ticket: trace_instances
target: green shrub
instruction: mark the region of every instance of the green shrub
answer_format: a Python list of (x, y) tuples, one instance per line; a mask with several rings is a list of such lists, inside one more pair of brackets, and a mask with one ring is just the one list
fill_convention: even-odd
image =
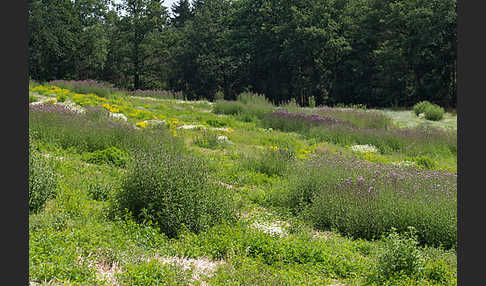
[(113, 184), (107, 183), (99, 184), (101, 183), (96, 183), (88, 182), (88, 186), (87, 191), (89, 196), (93, 199), (99, 201), (107, 201), (110, 195), (115, 192), (115, 189)]
[(438, 162), (429, 157), (425, 156), (418, 156), (416, 157), (407, 158), (408, 161), (416, 162), (419, 166), (429, 169), (434, 169), (438, 168)]
[(41, 153), (31, 147), (29, 149), (29, 213), (35, 213), (41, 210), (45, 205), (47, 201), (55, 196), (57, 185), (57, 179), (52, 167), (48, 159), (43, 157)]
[(138, 222), (151, 221), (158, 225), (161, 231), (170, 237), (176, 237), (184, 228), (197, 233), (222, 221), (233, 221), (235, 217), (234, 204), (230, 193), (220, 185), (212, 182), (205, 162), (197, 157), (192, 157), (169, 146), (155, 146), (150, 150), (142, 150), (135, 152), (134, 158), (129, 165), (128, 173), (122, 183), (121, 190), (116, 192), (112, 205), (115, 212), (122, 213), (127, 209)]
[(84, 161), (88, 163), (97, 164), (108, 164), (113, 165), (120, 168), (125, 168), (126, 164), (129, 157), (127, 153), (115, 147), (111, 147), (101, 150), (97, 150), (93, 152), (85, 152), (82, 156)]
[(126, 267), (122, 273), (117, 274), (117, 279), (124, 285), (138, 285), (142, 286), (149, 285), (191, 285), (190, 280), (191, 280), (192, 270), (183, 270), (182, 267), (170, 264), (166, 265), (155, 261), (150, 261), (150, 262), (138, 265), (134, 264), (131, 264)]
[(424, 272), (424, 273), (427, 278), (428, 279), (444, 285), (448, 281), (452, 280), (450, 276), (454, 276), (446, 262), (442, 260), (436, 260), (432, 261), (428, 261), (425, 267)]
[(243, 167), (249, 170), (265, 174), (269, 176), (280, 176), (284, 175), (295, 158), (294, 152), (288, 149), (283, 148), (279, 148), (276, 146), (271, 146), (272, 150), (266, 150), (255, 155), (246, 156), (242, 163)]
[(219, 90), (215, 93), (214, 98), (214, 100), (224, 100), (224, 93), (220, 90)]
[(214, 149), (224, 148), (226, 146), (227, 142), (219, 137), (219, 135), (215, 133), (207, 131), (203, 131), (201, 135), (199, 135), (195, 136), (193, 140), (194, 144), (198, 146), (203, 148)]
[(213, 108), (213, 113), (218, 114), (235, 115), (241, 113), (244, 108), (245, 108), (243, 103), (238, 101), (233, 101), (219, 100), (214, 103)]
[(274, 107), (272, 103), (266, 99), (263, 95), (246, 92), (239, 95), (236, 101), (230, 101), (222, 100), (216, 101), (213, 108), (213, 112), (217, 114), (228, 114), (235, 115), (237, 119), (245, 122), (253, 122), (257, 118), (261, 119), (265, 113), (270, 112)]
[(402, 234), (398, 234), (395, 229), (384, 239), (384, 251), (379, 254), (377, 268), (378, 279), (387, 280), (394, 277), (398, 274), (405, 275), (409, 277), (422, 277), (425, 264), (425, 260), (419, 248), (415, 229), (410, 227), (408, 232)]
[(259, 94), (248, 92), (244, 92), (240, 94), (239, 94), (237, 98), (237, 101), (244, 103), (246, 105), (255, 105), (268, 106), (272, 106), (272, 104), (263, 94)]
[(445, 110), (441, 107), (437, 105), (433, 104), (435, 105), (430, 105), (425, 108), (425, 119), (434, 121), (438, 121), (442, 119), (445, 112)]
[(63, 94), (62, 94), (60, 96), (59, 94), (56, 98), (58, 103), (59, 102), (65, 102), (67, 98), (67, 96)]
[(309, 107), (313, 108), (316, 107), (316, 103), (315, 98), (314, 96), (310, 96), (309, 99)]
[(433, 105), (428, 101), (422, 101), (417, 103), (413, 106), (413, 110), (415, 114), (415, 115), (419, 116), (418, 115), (425, 112), (425, 110), (427, 107)]
[(29, 103), (36, 102), (38, 101), (37, 97), (32, 94), (29, 94)]
[(223, 121), (216, 119), (210, 119), (206, 120), (206, 122), (209, 126), (216, 127), (222, 127), (227, 126), (227, 123)]

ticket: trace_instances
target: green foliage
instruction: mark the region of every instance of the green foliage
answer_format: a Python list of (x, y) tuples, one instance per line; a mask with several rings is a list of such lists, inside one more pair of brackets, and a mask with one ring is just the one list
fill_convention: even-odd
[(346, 235), (373, 240), (393, 227), (402, 233), (409, 226), (416, 227), (419, 237), (420, 243), (430, 245), (454, 248), (457, 240), (456, 223), (457, 212), (456, 207), (454, 178), (447, 174), (425, 175), (421, 169), (405, 169), (399, 172), (412, 172), (409, 174), (403, 173), (399, 176), (397, 168), (369, 162), (351, 161), (351, 158), (328, 156), (327, 160), (325, 156), (315, 158), (309, 162), (298, 162), (287, 176), (288, 181), (282, 182), (282, 186), (270, 195), (270, 199), (274, 204), (287, 208), (293, 214), (313, 223), (316, 228), (324, 230), (334, 229)]
[(206, 120), (206, 122), (209, 126), (216, 127), (222, 127), (227, 126), (227, 123), (226, 122), (219, 119), (210, 119)]
[(263, 151), (249, 156), (245, 156), (242, 162), (242, 166), (248, 170), (257, 172), (265, 174), (269, 176), (283, 176), (291, 166), (292, 163), (295, 159), (295, 155), (293, 151), (286, 148), (278, 148), (278, 146), (271, 146), (272, 149)]
[(154, 146), (150, 151), (139, 151), (135, 153), (134, 159), (130, 165), (128, 173), (123, 181), (121, 190), (116, 193), (113, 207), (120, 212), (127, 210), (139, 221), (151, 221), (157, 224), (161, 231), (170, 237), (176, 237), (184, 228), (197, 233), (221, 221), (234, 221), (234, 207), (231, 197), (227, 191), (218, 185), (212, 182), (202, 160), (176, 151), (172, 148)]
[(29, 213), (35, 213), (42, 210), (48, 200), (54, 197), (56, 193), (57, 183), (57, 177), (49, 160), (46, 158), (38, 151), (30, 145), (29, 148)]
[(111, 147), (115, 147), (128, 153), (135, 149), (148, 148), (148, 146), (160, 144), (182, 144), (174, 141), (174, 137), (170, 134), (165, 126), (160, 126), (154, 127), (149, 130), (137, 130), (129, 123), (109, 117), (109, 113), (98, 108), (88, 110), (82, 114), (77, 114), (70, 112), (58, 105), (59, 110), (53, 112), (43, 111), (35, 111), (31, 110), (29, 113), (29, 131), (34, 134), (35, 139), (66, 149), (70, 148), (79, 153), (108, 149), (112, 151), (106, 151), (98, 152), (96, 156), (112, 156), (107, 153), (116, 154)]
[(224, 148), (227, 144), (226, 140), (221, 139), (220, 135), (216, 133), (208, 131), (203, 131), (201, 135), (196, 135), (193, 140), (194, 144), (198, 146), (203, 148), (214, 149), (220, 149)]
[(116, 189), (114, 185), (110, 183), (96, 183), (88, 182), (88, 186), (87, 191), (89, 196), (93, 199), (99, 201), (107, 201), (111, 195), (113, 195), (116, 191)]
[(148, 285), (173, 285), (178, 286), (187, 285), (191, 285), (190, 281), (192, 272), (191, 270), (183, 270), (182, 267), (169, 264), (170, 265), (163, 264), (153, 260), (149, 262), (137, 265), (133, 264), (126, 266), (123, 272), (116, 275), (118, 279), (124, 285), (137, 285), (141, 286)]
[(413, 110), (415, 114), (415, 115), (419, 116), (418, 115), (425, 112), (426, 108), (432, 105), (429, 101), (422, 101), (417, 103), (413, 106)]
[(437, 105), (430, 105), (425, 108), (425, 119), (434, 121), (438, 121), (442, 119), (445, 112), (445, 110), (441, 107)]
[(415, 157), (407, 158), (408, 161), (416, 162), (419, 166), (429, 169), (437, 169), (438, 167), (438, 162), (433, 159), (429, 157), (425, 156), (417, 156)]
[(214, 103), (213, 108), (213, 113), (218, 114), (223, 114), (230, 115), (228, 114), (235, 115), (241, 113), (243, 110), (245, 105), (242, 103), (238, 101), (233, 101), (219, 100)]
[(376, 279), (382, 283), (391, 278), (395, 278), (397, 275), (404, 275), (410, 277), (416, 277), (420, 278), (424, 276), (425, 259), (418, 247), (418, 243), (415, 228), (409, 228), (408, 232), (399, 235), (394, 228), (391, 233), (383, 239), (384, 243), (384, 250), (378, 255), (378, 263), (376, 268), (377, 275), (372, 279)]
[(215, 93), (214, 100), (218, 101), (216, 100), (224, 100), (224, 93), (220, 90), (219, 90)]
[(316, 107), (316, 103), (315, 98), (314, 96), (310, 96), (309, 99), (309, 107), (313, 108)]
[(57, 102), (65, 102), (67, 98), (67, 96), (63, 94), (59, 95), (56, 97)]
[(263, 95), (255, 94), (246, 92), (239, 95), (237, 101), (217, 101), (214, 105), (213, 112), (217, 114), (221, 114), (234, 115), (236, 119), (240, 120), (244, 122), (254, 122), (258, 120), (263, 118), (266, 113), (270, 112), (273, 108), (273, 104), (268, 101)]
[(88, 163), (97, 164), (111, 164), (117, 167), (123, 168), (125, 167), (129, 157), (127, 153), (115, 147), (111, 147), (101, 150), (97, 150), (93, 152), (86, 152), (82, 154), (83, 160)]
[(94, 269), (90, 267), (88, 261), (79, 259), (79, 243), (66, 238), (64, 231), (58, 231), (49, 226), (40, 231), (34, 232), (29, 232), (29, 280), (40, 283), (56, 279), (60, 281), (69, 281), (73, 283), (87, 283), (93, 285), (97, 284), (96, 274)]
[(32, 94), (29, 94), (29, 103), (36, 102), (38, 101), (37, 97)]

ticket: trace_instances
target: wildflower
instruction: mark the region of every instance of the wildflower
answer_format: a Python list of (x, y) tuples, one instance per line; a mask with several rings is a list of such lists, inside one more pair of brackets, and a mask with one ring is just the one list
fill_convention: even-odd
[(350, 147), (353, 152), (366, 153), (374, 153), (378, 151), (378, 150), (375, 146), (366, 144), (364, 145), (354, 145)]
[(137, 122), (136, 125), (137, 126), (141, 128), (146, 128), (148, 125), (148, 123), (144, 121), (142, 122)]

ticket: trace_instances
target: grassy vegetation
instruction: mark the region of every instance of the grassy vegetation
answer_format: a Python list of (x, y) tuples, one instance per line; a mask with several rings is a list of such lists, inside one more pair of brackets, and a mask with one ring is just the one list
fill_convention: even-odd
[[(201, 285), (309, 285), (456, 285), (456, 176), (453, 172), (457, 159), (449, 141), (432, 140), (443, 135), (435, 130), (422, 131), (431, 143), (417, 143), (413, 152), (405, 152), (406, 147), (383, 153), (382, 147), (408, 141), (394, 133), (396, 123), (382, 113), (325, 108), (305, 109), (288, 105), (294, 113), (313, 114), (338, 120), (313, 133), (305, 130), (308, 117), (300, 117), (282, 127), (266, 125), (265, 118), (276, 108), (257, 95), (245, 94), (238, 101), (198, 102), (179, 102), (173, 99), (129, 97), (111, 93), (104, 97), (51, 88), (55, 93), (44, 93), (48, 98), (66, 94), (64, 103), (43, 103), (30, 106), (29, 123), (32, 168), (44, 171), (36, 173), (34, 186), (50, 186), (29, 217), (29, 280), (33, 282), (78, 285)], [(86, 103), (82, 112), (72, 109), (73, 104)], [(124, 114), (128, 121), (112, 117), (114, 113)], [(335, 129), (337, 136), (318, 135)], [(50, 167), (38, 169), (46, 159)], [(362, 130), (374, 130), (370, 136)], [(353, 140), (337, 140), (347, 136)], [(355, 144), (373, 144), (365, 147)]]

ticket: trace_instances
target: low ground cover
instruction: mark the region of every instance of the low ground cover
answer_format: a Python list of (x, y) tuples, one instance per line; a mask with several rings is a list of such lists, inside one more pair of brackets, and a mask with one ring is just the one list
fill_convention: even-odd
[[(262, 106), (265, 111), (244, 115), (236, 113), (212, 113), (218, 104), (123, 96), (111, 93), (104, 97), (79, 93), (79, 99), (89, 97), (93, 106), (85, 105), (82, 112), (73, 111), (64, 105), (75, 97), (76, 92), (59, 90), (67, 96), (65, 103), (41, 103), (30, 106), (29, 122), (30, 144), (39, 154), (31, 157), (36, 163), (46, 159), (51, 163), (56, 185), (45, 201), (29, 218), (29, 281), (40, 283), (108, 285), (295, 285), (340, 285), (456, 285), (456, 174), (435, 169), (427, 159), (399, 152), (390, 154), (380, 153), (380, 145), (336, 144), (331, 140), (318, 140), (294, 130), (281, 130), (263, 125), (264, 115), (275, 108), (255, 95), (243, 95), (237, 104)], [(361, 128), (387, 131), (388, 123), (367, 126), (366, 115), (348, 115), (339, 111), (328, 110), (321, 117), (339, 114), (346, 117), (334, 118), (352, 126), (363, 122)], [(146, 121), (130, 115), (122, 106), (142, 110), (156, 119)], [(430, 157), (441, 167), (454, 164), (454, 158), (439, 152), (438, 157)], [(128, 117), (127, 121), (111, 117), (117, 107)], [(393, 162), (409, 162), (417, 165), (393, 166)], [(47, 98), (60, 96), (46, 92)]]

